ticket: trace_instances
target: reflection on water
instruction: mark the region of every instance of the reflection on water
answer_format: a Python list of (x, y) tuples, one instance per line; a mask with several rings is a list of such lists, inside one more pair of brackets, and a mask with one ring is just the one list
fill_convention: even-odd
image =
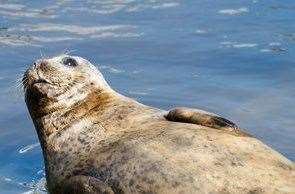
[(115, 89), (144, 103), (164, 109), (168, 109), (174, 106), (185, 106), (196, 107), (221, 114), (240, 124), (244, 128), (289, 158), (295, 160), (295, 145), (294, 120), (295, 114), (294, 91), (295, 61), (294, 55), (295, 47), (295, 2), (291, 0), (280, 1), (250, 0), (235, 1), (193, 0), (143, 0), (55, 1), (54, 3), (45, 1), (11, 1), (0, 0), (0, 99), (1, 103), (0, 110), (0, 194), (45, 192), (45, 185), (42, 155), (34, 129), (25, 106), (23, 98), (15, 80), (30, 63), (42, 55), (51, 56), (70, 50), (76, 55), (80, 55), (95, 63)]

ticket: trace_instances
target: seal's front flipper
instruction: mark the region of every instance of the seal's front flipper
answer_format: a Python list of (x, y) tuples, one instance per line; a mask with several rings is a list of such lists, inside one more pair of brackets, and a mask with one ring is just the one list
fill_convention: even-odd
[(87, 176), (74, 176), (67, 180), (64, 185), (62, 194), (114, 194), (113, 190), (103, 182), (93, 177)]
[(247, 134), (240, 129), (239, 128), (236, 124), (226, 119), (215, 114), (200, 110), (182, 107), (178, 108), (176, 108), (169, 111), (165, 116), (165, 118), (169, 121), (177, 122), (190, 123), (204, 126), (221, 130), (232, 132), (239, 135), (244, 135), (248, 136), (248, 134)]

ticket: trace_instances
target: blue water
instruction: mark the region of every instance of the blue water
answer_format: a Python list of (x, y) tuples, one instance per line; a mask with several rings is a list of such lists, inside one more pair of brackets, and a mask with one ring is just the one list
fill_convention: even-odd
[(17, 86), (17, 79), (25, 68), (42, 55), (51, 56), (68, 51), (86, 58), (97, 65), (113, 88), (146, 104), (166, 109), (176, 106), (184, 106), (195, 107), (218, 113), (234, 121), (251, 133), (290, 159), (295, 161), (295, 101), (295, 56), (295, 0), (278, 1), (270, 0), (229, 0), (225, 1), (209, 0), (130, 0), (66, 1), (12, 1), (0, 1), (0, 162), (0, 194), (31, 193), (36, 189), (41, 194), (44, 190), (44, 175), (41, 151), (36, 134), (25, 105), (21, 90)]

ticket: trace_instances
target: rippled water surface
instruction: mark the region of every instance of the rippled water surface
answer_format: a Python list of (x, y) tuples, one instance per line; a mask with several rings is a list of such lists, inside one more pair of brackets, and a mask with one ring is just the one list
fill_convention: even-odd
[(176, 106), (187, 106), (200, 108), (217, 113), (229, 118), (290, 159), (295, 161), (295, 100), (295, 44), (295, 0), (278, 1), (270, 0), (229, 0), (225, 1), (209, 0), (135, 0), (59, 1), (0, 1), (0, 162), (0, 194), (44, 192), (44, 176), (42, 156), (35, 131), (27, 111), (17, 79), (25, 68), (42, 55), (51, 56), (70, 50), (75, 55), (83, 56), (97, 65), (113, 88), (146, 104), (166, 109)]

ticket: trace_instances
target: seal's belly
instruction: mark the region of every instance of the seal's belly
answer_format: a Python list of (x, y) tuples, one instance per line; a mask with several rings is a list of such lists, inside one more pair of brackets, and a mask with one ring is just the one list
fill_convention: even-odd
[(126, 134), (104, 148), (97, 150), (93, 159), (95, 162), (95, 171), (90, 172), (91, 176), (94, 176), (108, 183), (114, 189), (126, 193), (139, 193), (143, 191), (155, 193), (171, 193), (172, 191), (177, 192), (192, 193), (202, 187), (195, 179), (195, 174), (185, 167), (185, 159), (177, 161), (178, 165), (171, 159), (176, 158), (173, 153), (172, 145), (166, 144), (168, 142), (162, 141), (165, 137), (165, 133), (160, 131), (156, 132), (150, 131), (133, 131)]
[[(271, 177), (280, 177), (294, 166), (285, 162), (281, 156), (254, 138), (244, 137), (237, 137), (207, 128), (203, 128), (188, 124), (177, 124), (173, 123), (173, 127), (169, 122), (157, 122), (159, 123), (146, 124), (145, 129), (126, 133), (106, 146), (96, 150), (92, 154), (93, 170), (89, 172), (91, 176), (94, 176), (104, 181), (119, 191), (130, 193), (137, 193), (141, 191), (149, 191), (155, 193), (176, 193), (180, 192), (189, 193), (194, 193), (198, 190), (212, 192), (233, 191), (250, 192), (252, 188), (257, 188), (263, 190), (270, 184), (276, 184), (278, 187), (286, 183), (276, 181)], [(281, 179), (286, 181), (286, 176)], [(289, 179), (295, 178), (290, 175)]]
[[(77, 175), (86, 175), (94, 177), (104, 182), (119, 193), (139, 193), (143, 191), (155, 193), (196, 193), (196, 191), (205, 192), (251, 192), (254, 188), (264, 190), (273, 184), (275, 188), (285, 187), (288, 183), (282, 181), (290, 180), (290, 188), (295, 176), (286, 172), (295, 167), (290, 163), (286, 162), (282, 156), (254, 138), (248, 137), (240, 137), (225, 133), (221, 131), (196, 125), (163, 121), (152, 121), (130, 126), (129, 130), (112, 133), (98, 125), (90, 125), (82, 130), (73, 131), (71, 136), (60, 136), (56, 146), (62, 148), (62, 153), (58, 151), (50, 161), (55, 161), (49, 167), (49, 176), (56, 183), (64, 181), (59, 177), (65, 178)], [(66, 145), (71, 140), (71, 147)], [(276, 180), (272, 177), (282, 177)]]

